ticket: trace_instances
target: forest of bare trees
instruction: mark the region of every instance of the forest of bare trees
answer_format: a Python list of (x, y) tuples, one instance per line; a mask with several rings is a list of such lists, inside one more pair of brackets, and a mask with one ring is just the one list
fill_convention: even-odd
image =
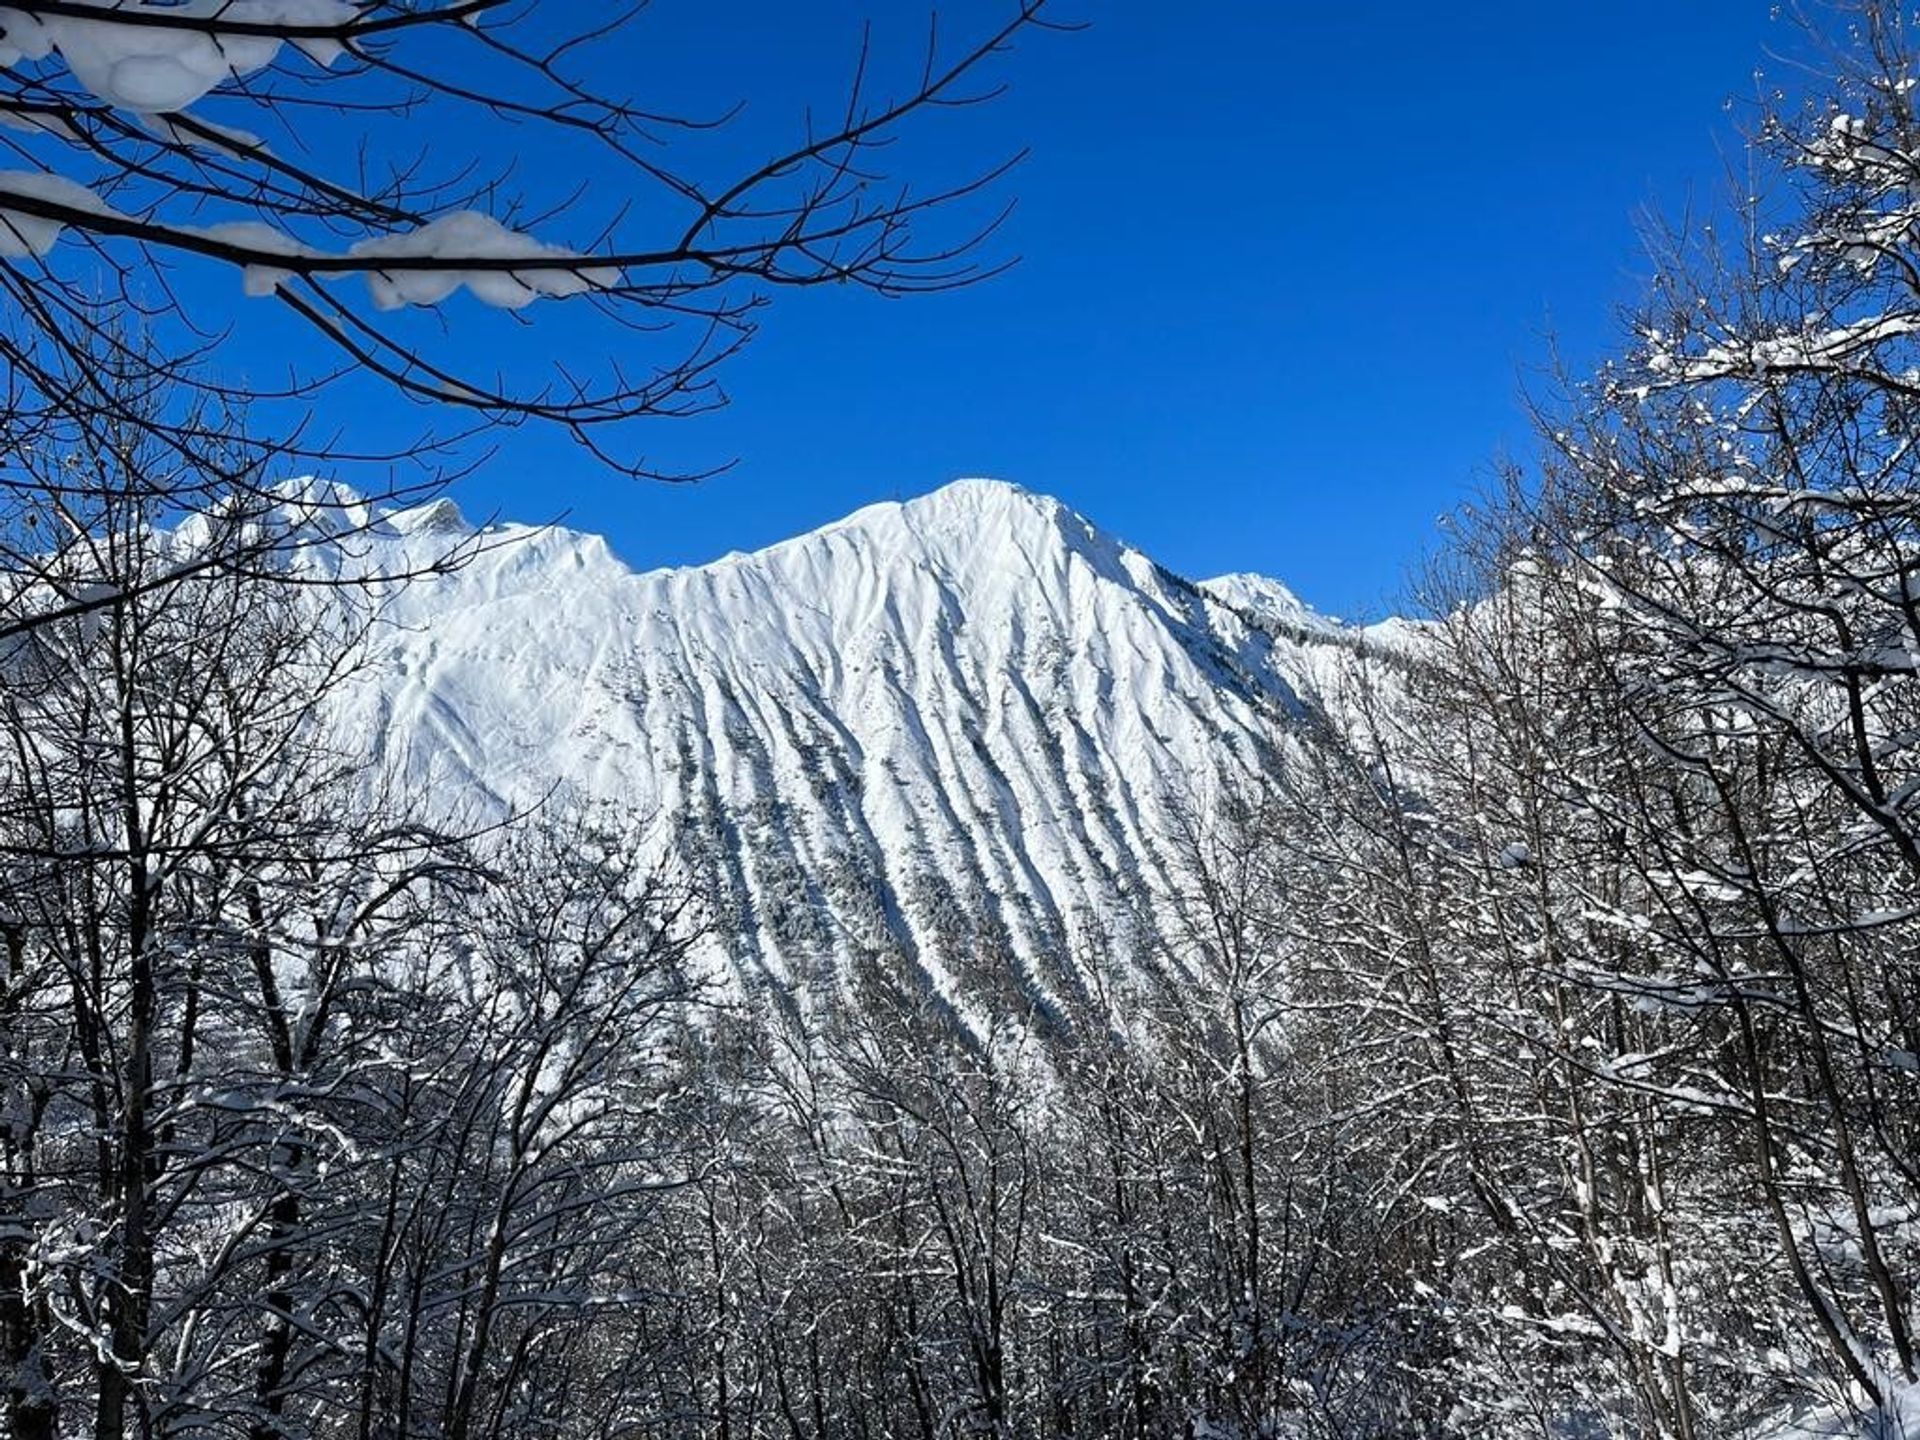
[[(328, 724), (388, 588), (464, 563), (464, 538), (415, 574), (356, 581), (305, 564), (316, 537), (350, 543), (369, 509), (278, 477), (345, 451), (303, 423), (268, 440), (242, 423), (251, 404), (167, 327), (184, 318), (142, 278), (160, 250), (225, 262), (345, 352), (347, 367), (491, 423), (548, 421), (637, 474), (609, 427), (691, 407), (771, 291), (830, 280), (899, 289), (966, 279), (972, 229), (912, 249), (913, 229), (995, 172), (918, 194), (881, 186), (867, 166), (899, 122), (978, 97), (964, 85), (1042, 10), (1026, 2), (880, 100), (863, 83), (832, 125), (728, 179), (695, 181), (653, 161), (637, 137), (677, 123), (584, 91), (566, 68), (584, 34), (523, 48), (485, 0), (415, 6), (250, 0), (131, 7), (187, 78), (151, 112), (86, 68), (87, 0), (0, 10), (5, 32), (7, 144), (78, 168), (0, 173), (0, 285), (9, 295), (0, 558), (0, 1434), (25, 1439), (245, 1436), (250, 1440), (1007, 1437), (1904, 1437), (1920, 1421), (1920, 59), (1894, 5), (1849, 9), (1822, 86), (1758, 119), (1748, 200), (1711, 232), (1676, 236), (1617, 360), (1541, 408), (1540, 452), (1458, 517), (1416, 623), (1354, 657), (1318, 707), (1275, 736), (1272, 773), (1234, 773), (1177, 838), (1187, 878), (1149, 929), (1090, 927), (1051, 965), (1074, 983), (1046, 1007), (1003, 979), (1014, 958), (971, 938), (987, 1016), (962, 1015), (886, 951), (836, 953), (806, 1004), (733, 993), (699, 960), (716, 915), (684, 875), (639, 858), (621, 825), (557, 808), (456, 829)], [(266, 111), (316, 87), (359, 84), (574, 128), (689, 212), (656, 244), (605, 231), (561, 252), (511, 230), (450, 226), (425, 250), (379, 243), (480, 207), (491, 182), (399, 165), (361, 191), (183, 109), (256, 72)], [(494, 282), (599, 307), (667, 348), (642, 374), (493, 387), (379, 317)], [(487, 95), (406, 57), (429, 28), (486, 51)], [(446, 477), (427, 469), (374, 499), (418, 500)], [(271, 71), (283, 43), (338, 72)], [(373, 280), (364, 316), (331, 277)]]

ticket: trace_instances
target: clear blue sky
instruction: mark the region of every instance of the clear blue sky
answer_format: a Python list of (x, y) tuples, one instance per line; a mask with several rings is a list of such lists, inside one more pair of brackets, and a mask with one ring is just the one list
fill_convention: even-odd
[[(1389, 606), (1441, 514), (1467, 495), (1492, 456), (1527, 440), (1519, 393), (1547, 360), (1550, 332), (1577, 367), (1603, 353), (1642, 280), (1637, 214), (1717, 197), (1766, 49), (1789, 41), (1764, 0), (1455, 5), (1224, 0), (1210, 5), (1085, 0), (1086, 33), (1035, 40), (1008, 63), (1009, 96), (922, 139), (948, 165), (1031, 145), (1006, 243), (1023, 263), (994, 284), (953, 295), (891, 303), (838, 291), (789, 296), (766, 315), (763, 335), (726, 376), (731, 408), (648, 437), (662, 464), (738, 463), (731, 473), (696, 487), (655, 487), (602, 475), (558, 437), (515, 433), (492, 465), (455, 492), (469, 511), (540, 520), (564, 509), (638, 566), (696, 562), (781, 539), (875, 500), (919, 493), (961, 475), (995, 475), (1059, 496), (1184, 574), (1264, 570), (1332, 613), (1371, 614)], [(801, 8), (786, 0), (658, 0), (635, 36), (657, 25), (662, 54), (727, 16), (725, 90), (770, 90), (753, 121), (779, 121), (789, 76), (814, 73), (829, 95), (856, 36), (850, 0)], [(529, 311), (539, 337), (567, 339), (564, 305)], [(919, 10), (907, 0), (870, 0), (893, 14)]]

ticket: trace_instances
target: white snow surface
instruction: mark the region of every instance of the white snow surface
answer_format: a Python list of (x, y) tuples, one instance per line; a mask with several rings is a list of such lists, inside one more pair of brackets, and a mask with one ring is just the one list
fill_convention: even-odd
[[(1251, 615), (1181, 580), (1055, 501), (1001, 482), (963, 480), (915, 501), (874, 505), (802, 538), (701, 566), (636, 574), (592, 534), (512, 525), (489, 528), (484, 552), (453, 574), (400, 585), (374, 638), (372, 669), (339, 714), (344, 736), (371, 749), (435, 804), (478, 820), (534, 806), (581, 807), (642, 836), (642, 853), (670, 857), (700, 886), (736, 973), (748, 982), (793, 986), (816, 968), (859, 952), (904, 955), (950, 996), (956, 958), (991, 944), (1028, 970), (1020, 979), (1042, 1002), (1072, 978), (1058, 969), (1094, 919), (1125, 927), (1142, 898), (1175, 884), (1175, 807), (1204, 804), (1219, 774), (1272, 764), (1276, 737), (1305, 710), (1298, 688), (1319, 662), (1313, 642), (1276, 638)], [(421, 564), (473, 532), (449, 501), (384, 517), (364, 551), (347, 559), (323, 547), (312, 561), (390, 573)], [(1334, 646), (1341, 629), (1293, 604)]]
[(1339, 622), (1315, 612), (1279, 581), (1260, 574), (1239, 572), (1221, 576), (1201, 582), (1199, 588), (1209, 596), (1223, 603), (1273, 623), (1303, 630), (1326, 632), (1341, 629)]

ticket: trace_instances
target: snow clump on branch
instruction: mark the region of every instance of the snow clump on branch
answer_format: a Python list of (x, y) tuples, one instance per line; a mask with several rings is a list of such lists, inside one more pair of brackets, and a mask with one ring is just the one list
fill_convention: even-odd
[[(11, 67), (24, 59), (41, 60), (57, 51), (75, 78), (89, 91), (109, 105), (145, 114), (175, 112), (195, 103), (227, 80), (252, 75), (273, 63), (284, 40), (279, 36), (218, 28), (221, 21), (237, 26), (340, 27), (358, 19), (358, 8), (346, 0), (192, 0), (184, 5), (89, 0), (105, 12), (102, 18), (32, 14), (16, 8), (0, 8), (0, 63)], [(318, 64), (329, 67), (345, 50), (340, 41), (323, 37), (290, 37), (293, 43)], [(128, 21), (104, 18), (115, 12), (154, 18)]]
[[(471, 269), (410, 268), (370, 273), (367, 278), (375, 306), (381, 310), (437, 305), (463, 285), (485, 304), (517, 310), (542, 297), (561, 298), (620, 286), (623, 272), (614, 265), (585, 268)], [(478, 211), (461, 211), (438, 218), (411, 231), (376, 237), (356, 243), (349, 253), (360, 258), (444, 258), (465, 261), (541, 260), (575, 262), (582, 258), (577, 252), (539, 241)]]

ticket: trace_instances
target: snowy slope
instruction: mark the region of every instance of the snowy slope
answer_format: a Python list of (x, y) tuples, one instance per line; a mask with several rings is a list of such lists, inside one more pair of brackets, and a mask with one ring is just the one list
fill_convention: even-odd
[[(374, 666), (343, 722), (426, 794), (477, 815), (536, 805), (587, 809), (684, 865), (705, 893), (741, 978), (788, 987), (861, 951), (904, 957), (945, 994), (963, 995), (983, 963), (1042, 999), (1072, 981), (1067, 958), (1092, 919), (1125, 926), (1143, 896), (1172, 882), (1176, 805), (1202, 801), (1220, 771), (1271, 764), (1275, 737), (1310, 709), (1300, 696), (1351, 633), (1314, 615), (1275, 584), (1241, 576), (1202, 589), (1177, 578), (1055, 501), (1000, 482), (962, 481), (910, 503), (876, 505), (792, 542), (698, 567), (635, 574), (599, 538), (566, 530), (496, 527), (479, 557), (454, 574), (400, 588), (374, 641)], [(448, 503), (389, 516), (363, 563), (399, 569), (471, 532)]]

